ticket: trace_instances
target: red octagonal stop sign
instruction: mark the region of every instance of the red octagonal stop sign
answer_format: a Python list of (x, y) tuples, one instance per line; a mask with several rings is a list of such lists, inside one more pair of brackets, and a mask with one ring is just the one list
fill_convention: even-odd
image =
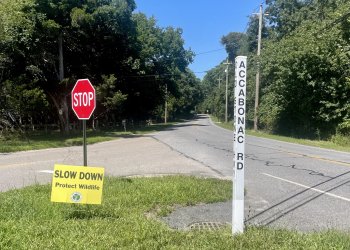
[(77, 116), (79, 120), (88, 120), (91, 116), (96, 106), (96, 97), (95, 90), (91, 83), (88, 79), (79, 79), (76, 83), (71, 93), (72, 104), (72, 108)]

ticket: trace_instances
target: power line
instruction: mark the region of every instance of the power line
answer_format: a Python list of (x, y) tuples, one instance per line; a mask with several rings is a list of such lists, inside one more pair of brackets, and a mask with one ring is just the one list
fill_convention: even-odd
[(326, 24), (326, 26), (318, 31), (318, 32), (322, 32), (333, 27), (337, 24), (338, 24), (343, 21), (347, 18), (350, 17), (350, 12), (349, 12), (345, 14), (332, 22), (333, 23)]
[(220, 48), (222, 49), (217, 49), (203, 52), (197, 53), (195, 53), (196, 56), (199, 55), (207, 54), (216, 52), (221, 51), (226, 49), (224, 48)]
[(182, 74), (180, 73), (174, 74), (173, 72), (172, 74), (168, 73), (169, 74), (163, 73), (165, 74), (153, 74), (137, 75), (124, 75), (120, 77), (123, 78), (139, 78), (154, 77), (170, 76), (179, 76)]

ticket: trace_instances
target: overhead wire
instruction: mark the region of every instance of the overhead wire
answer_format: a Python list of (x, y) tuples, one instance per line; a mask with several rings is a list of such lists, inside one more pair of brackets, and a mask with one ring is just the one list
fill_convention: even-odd
[[(123, 77), (130, 78), (139, 78), (152, 77), (169, 76), (177, 76), (180, 74), (151, 74), (149, 75), (136, 75), (130, 76), (132, 75), (126, 76)], [(209, 54), (214, 53), (225, 50), (225, 48), (219, 48), (221, 49), (216, 49), (200, 52), (198, 53), (194, 52), (195, 56)], [(192, 73), (199, 74), (204, 74), (208, 72), (210, 70), (206, 70), (204, 71), (194, 72)], [(246, 33), (249, 25), (249, 22), (247, 22), (244, 33)], [(259, 9), (260, 5), (259, 5), (253, 10), (256, 11)]]
[(347, 18), (350, 17), (350, 12), (347, 13), (342, 16), (338, 18), (332, 22), (328, 24), (323, 28), (318, 31), (320, 32), (325, 31), (325, 30), (330, 28), (343, 21)]
[(211, 50), (203, 52), (195, 53), (195, 56), (200, 55), (214, 53), (220, 51), (225, 50), (225, 48), (223, 48), (219, 49)]

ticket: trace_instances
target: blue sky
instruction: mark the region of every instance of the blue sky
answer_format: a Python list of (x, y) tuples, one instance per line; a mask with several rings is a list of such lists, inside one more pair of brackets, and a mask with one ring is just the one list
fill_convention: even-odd
[[(190, 67), (200, 79), (205, 75), (204, 71), (210, 70), (224, 60), (227, 56), (226, 52), (220, 42), (222, 36), (232, 32), (245, 32), (247, 27), (248, 16), (259, 11), (259, 6), (262, 0), (217, 0), (219, 1), (210, 0), (135, 0), (137, 5), (137, 12), (141, 12), (147, 15), (148, 17), (153, 16), (156, 18), (158, 26), (163, 27), (171, 26), (183, 29), (183, 37), (185, 41), (185, 49), (191, 48), (197, 55)], [(205, 52), (212, 51), (219, 50), (211, 53), (199, 54)]]

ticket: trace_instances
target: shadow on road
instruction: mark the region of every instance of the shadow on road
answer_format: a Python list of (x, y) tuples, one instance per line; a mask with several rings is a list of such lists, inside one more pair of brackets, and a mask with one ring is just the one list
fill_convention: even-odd
[[(334, 190), (340, 187), (350, 183), (349, 177), (345, 180), (336, 183), (326, 190), (319, 194), (311, 194), (307, 197), (302, 199), (296, 199), (306, 193), (324, 184), (328, 183), (346, 175), (350, 173), (350, 171), (346, 172), (331, 178), (328, 180), (319, 183), (304, 190), (294, 194), (287, 198), (252, 216), (245, 220), (246, 223), (250, 223), (262, 225), (270, 225), (280, 219), (299, 208), (305, 205), (322, 196), (326, 193)], [(284, 209), (283, 206), (288, 206)], [(289, 201), (292, 204), (288, 204)], [(272, 211), (276, 209), (278, 211)]]

